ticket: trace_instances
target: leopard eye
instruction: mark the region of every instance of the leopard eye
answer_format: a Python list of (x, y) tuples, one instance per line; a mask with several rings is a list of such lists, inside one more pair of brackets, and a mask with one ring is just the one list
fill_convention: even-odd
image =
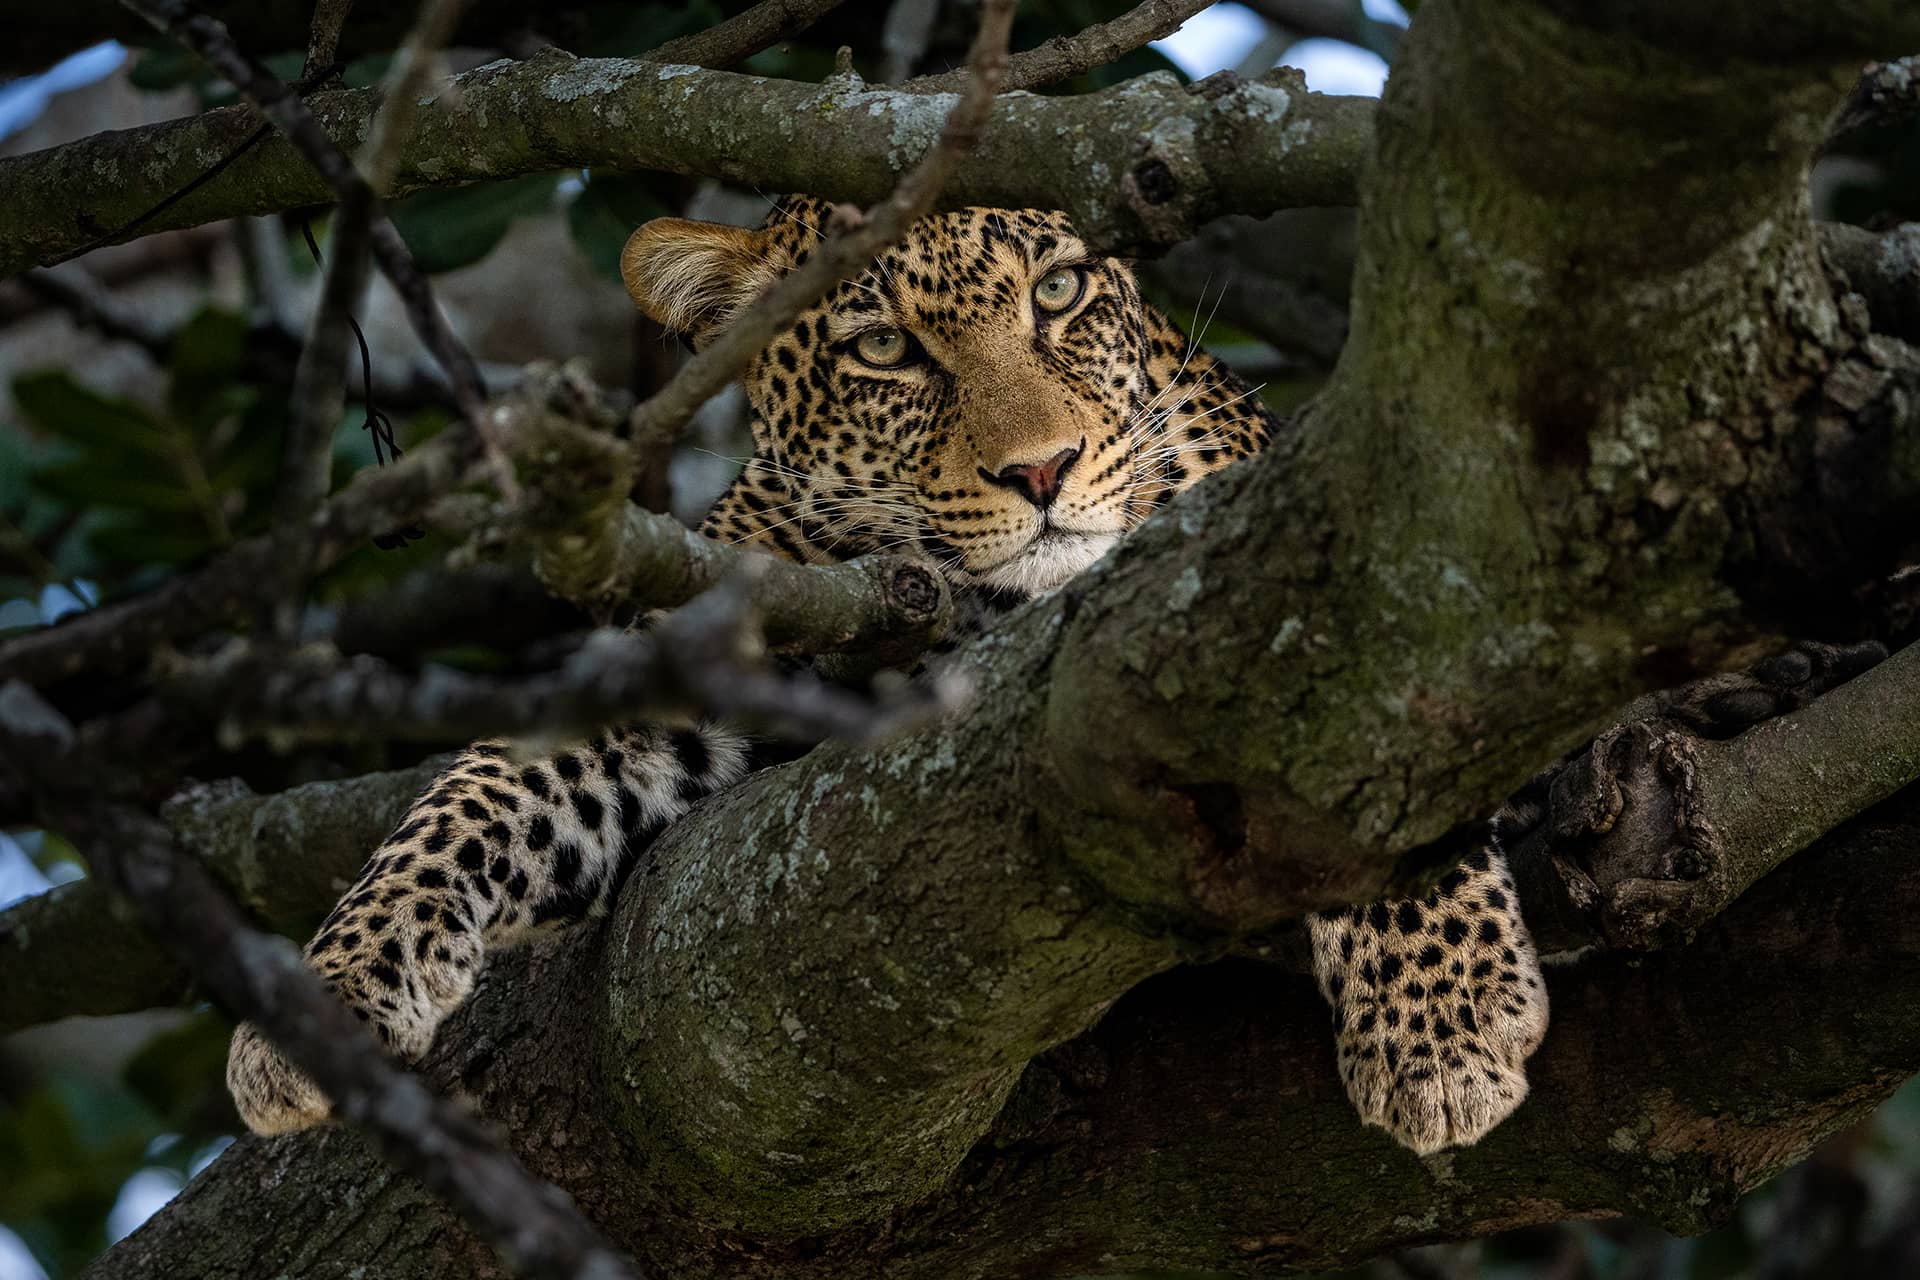
[(906, 335), (896, 328), (879, 328), (867, 331), (858, 337), (855, 346), (856, 353), (863, 362), (878, 368), (889, 368), (896, 367), (906, 362), (911, 347)]
[(1058, 268), (1042, 278), (1033, 291), (1034, 300), (1042, 310), (1055, 313), (1063, 311), (1072, 306), (1078, 300), (1084, 285), (1084, 273), (1072, 268)]

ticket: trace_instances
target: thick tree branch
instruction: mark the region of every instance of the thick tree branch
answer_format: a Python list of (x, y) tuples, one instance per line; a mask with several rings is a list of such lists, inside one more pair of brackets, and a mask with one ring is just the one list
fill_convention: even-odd
[[(1537, 942), (1547, 951), (1590, 945), (1642, 949), (1683, 941), (1762, 877), (1827, 831), (1920, 778), (1920, 646), (1909, 646), (1868, 674), (1854, 679), (1794, 714), (1766, 721), (1727, 741), (1703, 739), (1670, 715), (1629, 722), (1605, 733), (1553, 778), (1542, 823), (1514, 848)], [(1828, 654), (1797, 649), (1764, 665), (1804, 679)]]
[(142, 922), (193, 968), (199, 982), (230, 1016), (254, 1020), (283, 1052), (326, 1091), (343, 1121), (366, 1129), (396, 1164), (451, 1201), (474, 1229), (497, 1245), (521, 1274), (560, 1280), (620, 1280), (636, 1273), (581, 1219), (563, 1193), (531, 1176), (459, 1105), (435, 1098), (417, 1078), (387, 1061), (373, 1037), (302, 962), (289, 943), (253, 930), (207, 876), (177, 854), (163, 825), (133, 810), (67, 800), (53, 801), (50, 815), (84, 852), (95, 870), (131, 902)]
[[(493, 63), (455, 78), (420, 115), (393, 193), (569, 167), (667, 170), (868, 204), (882, 199), (937, 134), (949, 104), (943, 96), (874, 89), (855, 91), (625, 60), (574, 59), (554, 51), (522, 63)], [(1356, 174), (1371, 137), (1372, 100), (1308, 94), (1296, 79), (1279, 73), (1267, 81), (1236, 85), (1217, 79), (1195, 92), (1160, 74), (1073, 99), (1012, 96), (999, 104), (978, 145), (945, 185), (943, 203), (1063, 207), (1098, 247), (1172, 243), (1214, 215), (1352, 202)], [(61, 256), (136, 214), (191, 179), (253, 127), (251, 113), (232, 108), (166, 124), (112, 133), (0, 162), (0, 188), (11, 193), (0, 230), (0, 276)], [(331, 191), (290, 147), (275, 138), (141, 229), (160, 230), (249, 213), (266, 213), (330, 200)], [(377, 103), (372, 90), (315, 95), (310, 104), (339, 146), (359, 145)]]
[[(335, 782), (316, 782), (260, 797), (235, 780), (189, 787), (168, 802), (161, 814), (179, 846), (257, 918), (288, 927), (305, 924), (336, 900), (418, 793), (447, 762), (439, 756), (413, 768)], [(121, 908), (96, 878), (57, 887), (0, 912), (0, 967), (9, 975), (0, 1012), (0, 1034), (66, 1016), (120, 1014), (171, 1003), (186, 993), (190, 980), (185, 968), (143, 931), (126, 927)]]
[(1848, 286), (1859, 294), (1867, 306), (1876, 330), (1910, 343), (1920, 343), (1920, 223), (1904, 223), (1879, 234), (1846, 224), (1824, 223), (1820, 226), (1820, 242), (1828, 262), (1843, 275)]
[[(647, 1261), (663, 1273), (829, 1280), (976, 1280), (1154, 1271), (1253, 1274), (1332, 1268), (1397, 1247), (1576, 1217), (1628, 1214), (1689, 1234), (1726, 1220), (1740, 1196), (1870, 1109), (1920, 1067), (1920, 939), (1907, 924), (1920, 908), (1920, 793), (1907, 792), (1790, 861), (1684, 947), (1640, 957), (1596, 957), (1548, 971), (1556, 1023), (1531, 1065), (1534, 1096), (1479, 1148), (1422, 1161), (1355, 1122), (1334, 1069), (1325, 1011), (1307, 979), (1244, 960), (1184, 969), (1157, 978), (1120, 1000), (1091, 1031), (1033, 1062), (990, 1131), (939, 1189), (879, 1223), (777, 1241), (737, 1235), (685, 1220), (660, 1167), (613, 1140), (576, 1082), (621, 1061), (598, 1043), (597, 970), (625, 944), (626, 931), (496, 967), (484, 997), (454, 1024), (430, 1074), (471, 1089), (482, 1112), (505, 1120), (536, 1170), (575, 1185), (610, 1233), (644, 1238)], [(186, 1259), (205, 1280), (244, 1280), (266, 1263), (298, 1273), (303, 1240), (323, 1240), (329, 1267), (365, 1263), (395, 1280), (499, 1273), (418, 1188), (380, 1176), (378, 1158), (350, 1133), (318, 1133), (279, 1143), (244, 1140), (152, 1222), (86, 1274), (123, 1280), (174, 1275)], [(347, 1190), (379, 1231), (339, 1233), (330, 1216)]]

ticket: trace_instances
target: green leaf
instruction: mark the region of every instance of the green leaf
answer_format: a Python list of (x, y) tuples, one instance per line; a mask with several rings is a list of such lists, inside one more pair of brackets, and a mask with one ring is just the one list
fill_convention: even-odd
[(129, 82), (135, 87), (150, 92), (166, 91), (202, 80), (206, 74), (203, 64), (181, 45), (168, 41), (156, 47), (145, 50), (134, 62), (128, 73)]
[(422, 270), (432, 273), (446, 272), (479, 261), (497, 245), (514, 219), (547, 210), (558, 175), (549, 173), (459, 188), (424, 191), (394, 203), (388, 211)]
[(607, 173), (589, 174), (585, 187), (567, 208), (568, 225), (575, 244), (597, 272), (613, 280), (619, 280), (619, 260), (622, 249), (636, 227), (671, 211), (655, 196), (647, 179), (638, 176)]
[(156, 565), (177, 566), (189, 563), (204, 555), (213, 548), (212, 538), (197, 524), (159, 527), (143, 522), (120, 521), (108, 516), (89, 532), (88, 549), (97, 558), (121, 565)]
[(153, 1036), (127, 1063), (123, 1076), (131, 1093), (174, 1128), (188, 1124), (213, 1090), (221, 1087), (232, 1026), (226, 1019), (205, 1011), (181, 1025)]
[(170, 471), (162, 473), (149, 469), (127, 472), (89, 459), (45, 465), (33, 472), (33, 483), (44, 492), (63, 499), (75, 507), (94, 506), (122, 507), (151, 512), (188, 513), (198, 510), (193, 497)]
[(47, 434), (110, 454), (124, 454), (131, 451), (162, 459), (172, 457), (172, 443), (161, 424), (137, 404), (92, 392), (63, 371), (49, 370), (15, 377), (12, 386), (15, 401), (33, 424)]
[(177, 418), (195, 421), (206, 398), (231, 388), (244, 364), (248, 334), (245, 320), (239, 314), (214, 307), (202, 307), (176, 334), (167, 364), (171, 377), (168, 395), (169, 408)]

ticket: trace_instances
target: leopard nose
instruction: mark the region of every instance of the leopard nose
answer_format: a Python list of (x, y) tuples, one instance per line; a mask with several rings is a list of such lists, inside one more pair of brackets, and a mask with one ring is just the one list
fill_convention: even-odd
[(1037, 464), (1016, 464), (1004, 467), (995, 474), (983, 467), (979, 469), (981, 475), (988, 483), (1017, 490), (1038, 508), (1045, 510), (1053, 503), (1064, 483), (1066, 473), (1081, 454), (1083, 448), (1076, 446), (1061, 450), (1045, 461)]

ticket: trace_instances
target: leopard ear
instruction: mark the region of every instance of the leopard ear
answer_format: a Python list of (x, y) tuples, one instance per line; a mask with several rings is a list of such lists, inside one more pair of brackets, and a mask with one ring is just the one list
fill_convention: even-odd
[(631, 235), (621, 255), (620, 272), (630, 294), (639, 309), (670, 331), (685, 335), (699, 348), (783, 274), (766, 231), (674, 218), (661, 218), (645, 223)]

